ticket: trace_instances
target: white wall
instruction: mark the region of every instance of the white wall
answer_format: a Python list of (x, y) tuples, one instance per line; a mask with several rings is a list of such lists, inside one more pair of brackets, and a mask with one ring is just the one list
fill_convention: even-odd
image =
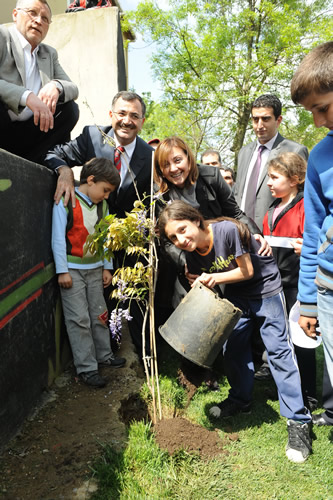
[(77, 101), (80, 108), (80, 119), (71, 136), (75, 137), (81, 132), (84, 125), (92, 124), (105, 125), (110, 123), (109, 113), (113, 96), (118, 92), (119, 80), (118, 76), (125, 76), (124, 56), (122, 38), (119, 34), (118, 8), (112, 7), (101, 9), (95, 9), (74, 13), (55, 15), (47, 36), (44, 41), (57, 49), (61, 65), (71, 78), (79, 86), (79, 97)]

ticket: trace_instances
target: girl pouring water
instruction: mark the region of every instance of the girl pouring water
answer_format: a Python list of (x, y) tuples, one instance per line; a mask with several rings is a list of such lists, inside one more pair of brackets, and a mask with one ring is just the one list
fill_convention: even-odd
[(239, 221), (233, 219), (221, 218), (211, 222), (205, 221), (199, 211), (180, 199), (167, 205), (160, 215), (158, 224), (161, 237), (166, 237), (178, 248), (185, 251), (188, 272), (197, 276), (197, 280), (210, 288), (220, 285), (225, 286), (224, 296), (242, 310), (243, 314), (224, 347), (224, 364), (230, 387), (228, 398), (210, 409), (210, 415), (216, 418), (230, 417), (238, 413), (249, 413), (251, 408), (254, 372), (251, 349), (251, 336), (254, 326), (258, 327), (268, 354), (268, 361), (278, 390), (281, 415), (287, 417), (288, 437), (286, 452), (288, 459), (294, 462), (305, 462), (311, 451), (310, 423), (311, 417), (303, 402), (299, 372), (293, 349), (288, 334), (284, 296), (282, 290), (280, 274), (272, 256), (258, 256), (259, 244), (250, 233), (247, 227)]

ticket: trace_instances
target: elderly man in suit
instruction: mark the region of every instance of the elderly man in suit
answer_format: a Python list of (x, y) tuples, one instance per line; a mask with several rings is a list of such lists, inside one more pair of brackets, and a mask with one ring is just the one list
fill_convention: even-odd
[(234, 193), (236, 200), (243, 211), (256, 222), (257, 226), (262, 229), (263, 218), (274, 198), (272, 196), (267, 184), (268, 179), (267, 166), (270, 160), (275, 157), (284, 152), (296, 152), (307, 161), (308, 155), (307, 148), (291, 140), (284, 138), (278, 131), (282, 118), (281, 114), (282, 108), (280, 100), (274, 95), (266, 94), (259, 97), (253, 102), (251, 112), (253, 129), (256, 136), (257, 140), (243, 147), (239, 152), (238, 161), (237, 177), (234, 189)]
[(46, 0), (18, 0), (13, 11), (14, 26), (8, 28), (0, 25), (0, 147), (15, 154), (41, 164), (47, 151), (57, 143), (69, 140), (71, 131), (78, 119), (79, 114), (77, 105), (72, 101), (78, 97), (78, 87), (71, 82), (59, 63), (56, 49), (41, 43), (46, 36), (51, 22), (51, 10)]

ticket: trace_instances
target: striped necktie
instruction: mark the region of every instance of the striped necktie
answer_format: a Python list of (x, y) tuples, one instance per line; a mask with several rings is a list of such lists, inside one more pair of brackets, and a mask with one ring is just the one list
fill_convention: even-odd
[(125, 148), (121, 146), (117, 146), (119, 147), (115, 149), (114, 158), (114, 164), (120, 174), (121, 168), (121, 154), (125, 152)]

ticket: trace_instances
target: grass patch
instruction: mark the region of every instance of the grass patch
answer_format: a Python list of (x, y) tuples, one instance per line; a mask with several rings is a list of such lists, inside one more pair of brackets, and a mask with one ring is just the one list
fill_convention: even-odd
[[(156, 444), (151, 426), (143, 422), (132, 423), (128, 430), (128, 443), (126, 449), (117, 453), (105, 444), (102, 458), (95, 464), (94, 473), (100, 488), (90, 497), (94, 500), (175, 499), (187, 500), (246, 499), (254, 500), (271, 499), (293, 500), (298, 499), (333, 500), (333, 434), (332, 427), (313, 428), (313, 453), (304, 464), (293, 464), (287, 460), (284, 449), (287, 441), (286, 419), (280, 417), (274, 382), (255, 383), (253, 411), (250, 415), (239, 415), (233, 418), (212, 422), (208, 417), (208, 408), (214, 403), (226, 398), (229, 386), (221, 373), (219, 379), (221, 392), (210, 392), (203, 384), (186, 406), (186, 391), (177, 383), (177, 364), (173, 350), (168, 364), (168, 356), (163, 357), (160, 366), (160, 387), (163, 407), (168, 417), (180, 412), (189, 420), (211, 430), (217, 428), (224, 443), (224, 450), (228, 452), (214, 459), (204, 459), (180, 450), (171, 457)], [(321, 394), (322, 360), (322, 349), (318, 347), (318, 394)], [(141, 396), (150, 404), (147, 388), (143, 386)], [(227, 438), (232, 435), (237, 435), (239, 439), (233, 440)]]
[[(162, 375), (159, 378), (162, 413), (165, 418), (171, 418), (176, 416), (185, 406), (187, 398), (185, 388), (180, 387), (175, 377), (169, 377)], [(146, 383), (144, 383), (142, 387), (140, 395), (147, 405), (150, 410), (150, 414), (152, 414), (152, 396)], [(157, 394), (157, 390), (155, 387), (155, 394)]]

